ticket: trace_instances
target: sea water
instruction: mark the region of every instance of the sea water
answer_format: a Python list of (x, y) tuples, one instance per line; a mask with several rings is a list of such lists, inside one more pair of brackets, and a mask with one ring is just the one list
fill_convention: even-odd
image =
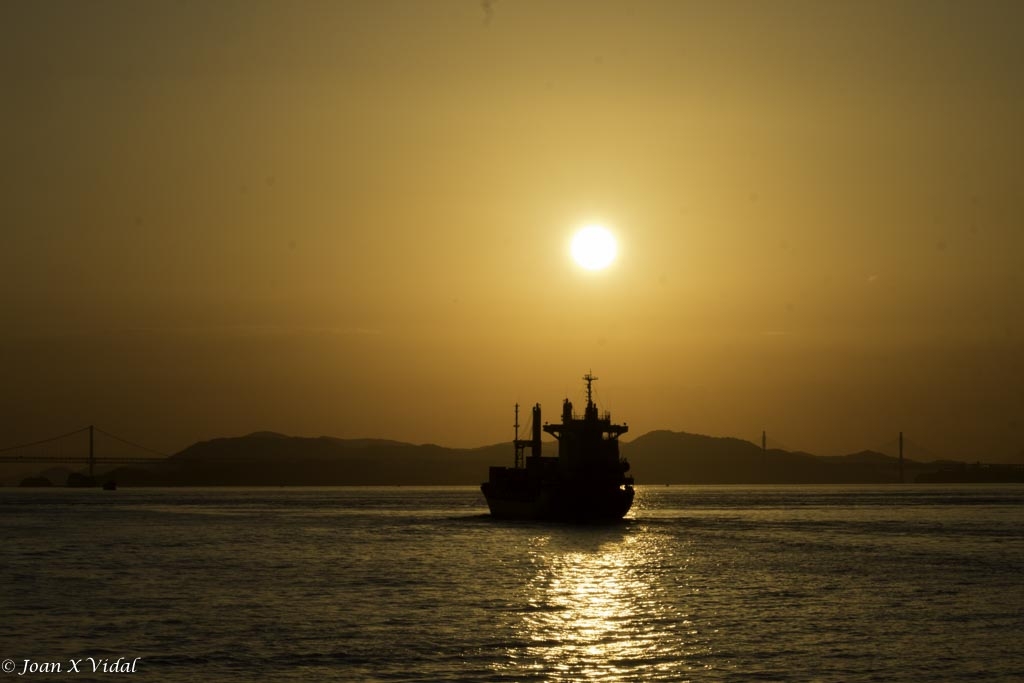
[(852, 681), (1024, 680), (1024, 486), (950, 487), (640, 487), (629, 518), (618, 525), (589, 527), (493, 521), (476, 488), (0, 490), (0, 655), (7, 680), (297, 681), (513, 681), (796, 680)]

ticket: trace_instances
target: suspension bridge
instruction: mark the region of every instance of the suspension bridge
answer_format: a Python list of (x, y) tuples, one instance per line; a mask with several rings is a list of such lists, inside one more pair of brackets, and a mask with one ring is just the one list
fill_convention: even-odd
[[(866, 450), (898, 458), (901, 452), (906, 458), (921, 461), (941, 460), (942, 456), (935, 453), (923, 445), (905, 436), (902, 431), (885, 441), (875, 444), (863, 450)], [(761, 446), (769, 450), (782, 450), (791, 452), (798, 449), (793, 448), (769, 434), (767, 430), (763, 430), (761, 436)]]
[[(898, 459), (899, 475), (900, 482), (905, 482), (904, 465), (904, 458), (915, 461), (924, 462), (939, 460), (940, 457), (923, 445), (905, 437), (902, 431), (895, 437), (871, 447), (866, 450), (885, 455)], [(767, 437), (767, 430), (763, 430), (761, 436), (761, 443), (762, 451), (775, 450), (791, 451), (794, 450), (776, 439)]]
[[(151, 448), (146, 447), (101, 429), (93, 425), (85, 427), (44, 439), (0, 448), (0, 463), (68, 463), (86, 465), (88, 469), (88, 476), (92, 479), (97, 465), (154, 463), (166, 459), (169, 455)], [(97, 454), (96, 441), (97, 435), (118, 443), (122, 449), (128, 447), (136, 452), (142, 452), (147, 455), (126, 455), (110, 453), (102, 456)], [(87, 450), (82, 443), (86, 434), (88, 435)]]

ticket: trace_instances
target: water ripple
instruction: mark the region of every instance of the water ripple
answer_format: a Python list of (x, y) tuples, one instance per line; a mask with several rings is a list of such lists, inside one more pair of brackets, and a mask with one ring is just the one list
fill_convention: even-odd
[(113, 496), (82, 492), (0, 492), (4, 631), (1, 652), (11, 657), (142, 656), (147, 680), (346, 680), (553, 681), (750, 680), (905, 681), (970, 678), (1009, 681), (1024, 677), (1024, 661), (1015, 636), (1024, 630), (1024, 538), (1020, 525), (1024, 487), (819, 487), (641, 487), (630, 520), (610, 527), (499, 523), (489, 517), (476, 489), (124, 490)]

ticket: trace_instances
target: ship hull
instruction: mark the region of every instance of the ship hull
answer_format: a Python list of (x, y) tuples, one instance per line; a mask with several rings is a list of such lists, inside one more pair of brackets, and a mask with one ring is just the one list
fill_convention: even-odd
[(621, 520), (631, 508), (635, 492), (631, 486), (611, 488), (597, 491), (591, 489), (553, 488), (527, 490), (495, 486), (489, 482), (481, 486), (492, 516), (499, 519), (512, 520), (557, 521), (580, 523), (609, 523)]

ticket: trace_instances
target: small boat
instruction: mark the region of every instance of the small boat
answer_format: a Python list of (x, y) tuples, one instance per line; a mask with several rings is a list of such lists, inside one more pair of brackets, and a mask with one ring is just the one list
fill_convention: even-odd
[[(615, 522), (622, 519), (631, 507), (634, 497), (633, 478), (627, 475), (630, 465), (619, 453), (619, 436), (629, 430), (627, 424), (612, 424), (610, 413), (600, 414), (592, 398), (592, 383), (598, 379), (589, 373), (583, 377), (586, 383), (587, 405), (582, 415), (574, 414), (572, 403), (566, 398), (563, 403), (560, 424), (542, 424), (540, 403), (532, 408), (531, 439), (519, 439), (518, 403), (516, 407), (515, 459), (513, 467), (492, 466), (489, 470), (489, 479), (480, 486), (493, 517), (504, 519), (545, 520), (585, 523)], [(546, 456), (542, 454), (541, 429), (558, 440), (558, 456)]]

